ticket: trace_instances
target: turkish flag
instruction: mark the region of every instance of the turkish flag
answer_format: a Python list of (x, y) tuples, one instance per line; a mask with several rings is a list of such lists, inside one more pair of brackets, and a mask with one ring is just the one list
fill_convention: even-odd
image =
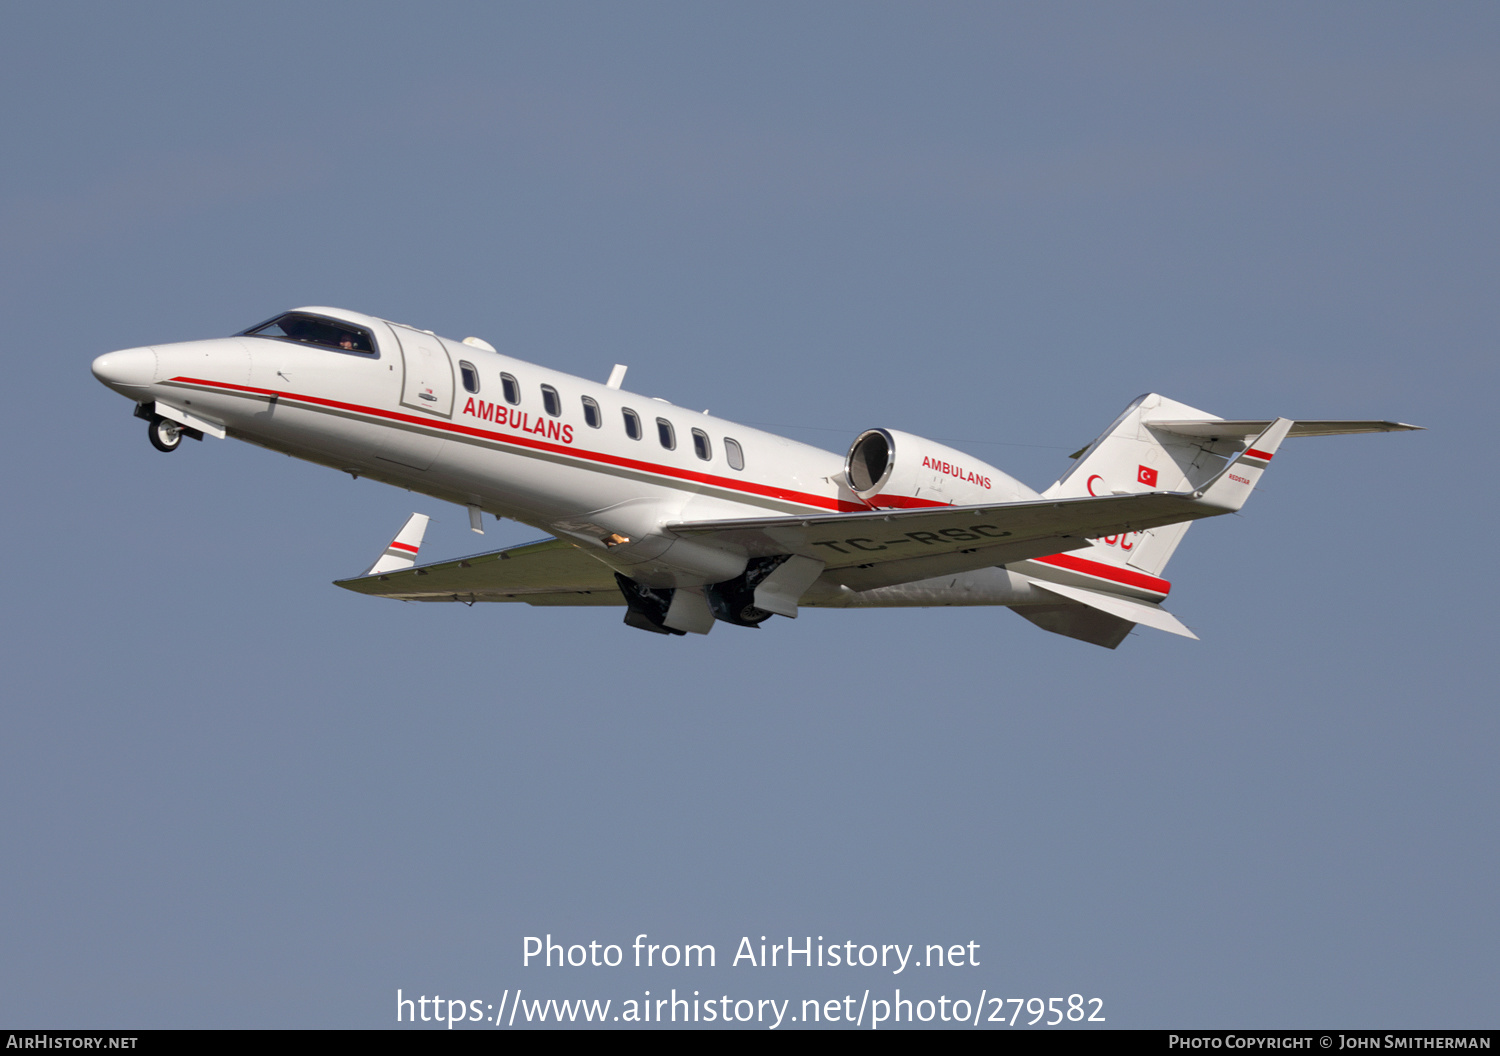
[(1155, 469), (1142, 465), (1138, 466), (1138, 479), (1140, 483), (1153, 488), (1157, 485), (1158, 474)]

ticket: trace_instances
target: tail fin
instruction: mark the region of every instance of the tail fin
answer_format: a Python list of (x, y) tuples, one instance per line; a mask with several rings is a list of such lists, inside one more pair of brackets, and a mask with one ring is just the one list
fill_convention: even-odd
[[(1076, 466), (1043, 493), (1043, 498), (1072, 498), (1152, 492), (1188, 493), (1199, 502), (1222, 513), (1240, 510), (1283, 440), (1290, 436), (1316, 436), (1413, 430), (1421, 427), (1389, 421), (1224, 420), (1153, 393), (1137, 398), (1089, 447), (1078, 453)], [(1193, 638), (1194, 634), (1156, 603), (1170, 591), (1170, 584), (1159, 577), (1191, 522), (1181, 522), (1158, 528), (1089, 540), (1088, 547), (1006, 565), (1007, 570), (1029, 577), (1035, 587), (1057, 600), (1014, 607), (1018, 614), (1049, 631), (1114, 649), (1137, 623)]]
[[(1076, 497), (1160, 490), (1195, 490), (1189, 486), (1189, 472), (1200, 481), (1208, 480), (1224, 463), (1224, 459), (1176, 437), (1167, 436), (1170, 446), (1142, 423), (1146, 414), (1181, 419), (1205, 419), (1213, 416), (1153, 393), (1137, 398), (1079, 457), (1073, 468), (1044, 492), (1043, 497)], [(1145, 531), (1091, 541), (1078, 555), (1120, 567), (1129, 567), (1150, 576), (1159, 578), (1190, 525), (1189, 521)]]
[[(1170, 583), (1155, 577), (1186, 530), (1187, 523), (1177, 523), (1164, 533), (1128, 533), (1090, 541), (1090, 547), (1010, 565), (1007, 569), (1026, 575), (1035, 587), (1055, 601), (1015, 607), (1018, 614), (1049, 631), (1114, 649), (1137, 623), (1194, 639), (1196, 635), (1155, 601), (1170, 591)], [(1156, 460), (1136, 464), (1138, 487), (1124, 490), (1167, 490), (1191, 493), (1197, 501), (1230, 513), (1242, 508), (1258, 479), (1295, 423), (1279, 417), (1247, 442), (1232, 459), (1219, 458), (1220, 468), (1205, 480), (1193, 473), (1201, 464), (1175, 468), (1188, 484), (1159, 489), (1166, 464)], [(1094, 448), (1108, 447), (1120, 425), (1119, 420)], [(1137, 458), (1150, 458), (1155, 452), (1127, 447), (1124, 454)], [(1102, 473), (1085, 478), (1090, 491)], [(1120, 465), (1120, 445), (1116, 445), (1114, 466)], [(1053, 488), (1066, 485), (1067, 477)]]
[[(1213, 481), (1233, 458), (1245, 452), (1247, 439), (1263, 432), (1271, 422), (1225, 422), (1225, 435), (1204, 435), (1219, 418), (1152, 392), (1138, 398), (1090, 445), (1081, 452), (1074, 467), (1042, 494), (1047, 499), (1158, 491), (1195, 491)], [(1191, 524), (1183, 522), (1145, 531), (1091, 541), (1090, 547), (1074, 552), (1089, 559), (1159, 577)], [(1177, 431), (1187, 421), (1200, 426), (1193, 435)], [(1258, 479), (1261, 462), (1252, 476), (1238, 473), (1243, 479)], [(1253, 431), (1240, 428), (1254, 424)]]
[(429, 519), (425, 514), (413, 513), (407, 520), (389, 545), (364, 575), (369, 575), (410, 568), (415, 565)]

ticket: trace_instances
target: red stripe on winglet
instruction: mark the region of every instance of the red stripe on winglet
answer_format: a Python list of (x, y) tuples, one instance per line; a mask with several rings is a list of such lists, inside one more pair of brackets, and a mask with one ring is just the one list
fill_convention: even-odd
[(1250, 448), (1244, 453), (1253, 457), (1268, 461), (1273, 458), (1273, 454), (1260, 451), (1256, 449)]
[(389, 548), (403, 551), (415, 554), (419, 552), (419, 548), (411, 545), (393, 541)]

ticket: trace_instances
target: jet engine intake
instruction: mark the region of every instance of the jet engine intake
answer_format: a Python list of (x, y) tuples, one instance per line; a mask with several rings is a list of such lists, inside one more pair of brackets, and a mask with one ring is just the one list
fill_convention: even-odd
[(871, 429), (859, 434), (848, 452), (845, 473), (849, 487), (862, 499), (878, 508), (902, 508), (937, 505), (974, 505), (1019, 501), (1038, 497), (1037, 493), (1003, 472), (964, 453), (913, 434), (888, 429)]

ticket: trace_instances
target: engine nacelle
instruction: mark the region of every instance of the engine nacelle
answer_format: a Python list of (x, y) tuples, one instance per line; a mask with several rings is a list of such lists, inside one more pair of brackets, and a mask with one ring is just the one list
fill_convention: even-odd
[(863, 432), (853, 443), (846, 460), (846, 476), (849, 486), (859, 497), (877, 508), (902, 508), (935, 505), (976, 505), (1037, 499), (1039, 494), (1005, 473), (966, 454), (918, 436), (894, 430), (874, 429)]

